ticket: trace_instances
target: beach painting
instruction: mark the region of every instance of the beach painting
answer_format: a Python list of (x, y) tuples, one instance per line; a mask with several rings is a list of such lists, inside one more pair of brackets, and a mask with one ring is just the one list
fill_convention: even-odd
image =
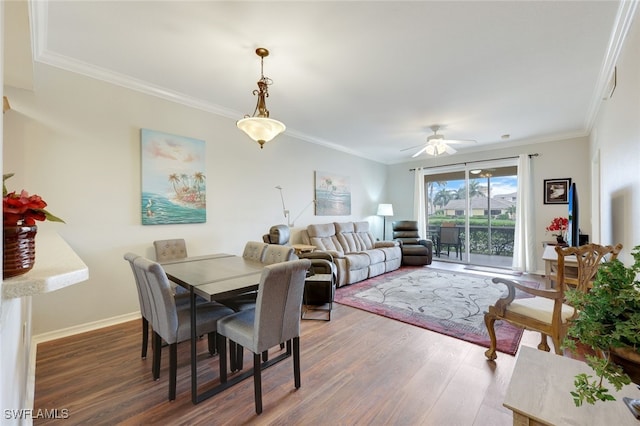
[(325, 172), (315, 171), (315, 190), (316, 210), (315, 214), (318, 216), (328, 216), (351, 215), (351, 198), (350, 177)]
[(142, 181), (141, 216), (143, 225), (176, 224), (206, 223), (206, 174), (205, 141), (182, 136), (174, 135), (147, 129), (141, 129), (141, 159)]

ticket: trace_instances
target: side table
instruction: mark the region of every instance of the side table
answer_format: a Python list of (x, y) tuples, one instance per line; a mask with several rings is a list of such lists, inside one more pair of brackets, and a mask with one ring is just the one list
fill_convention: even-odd
[[(315, 274), (305, 278), (305, 285), (303, 297), (303, 304), (301, 316), (302, 319), (311, 319), (331, 321), (331, 313), (335, 292), (335, 282), (333, 274)], [(325, 317), (319, 318), (308, 315), (310, 311), (323, 311), (327, 313)]]
[(293, 247), (296, 254), (298, 255), (302, 253), (309, 253), (314, 251), (316, 247), (312, 245), (300, 244), (292, 244), (292, 248)]

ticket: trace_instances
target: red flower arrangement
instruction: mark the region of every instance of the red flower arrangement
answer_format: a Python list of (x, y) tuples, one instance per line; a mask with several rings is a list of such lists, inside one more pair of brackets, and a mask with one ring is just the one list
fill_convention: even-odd
[(3, 226), (31, 226), (35, 225), (35, 221), (42, 221), (47, 220), (64, 223), (64, 221), (45, 210), (47, 204), (39, 195), (29, 195), (26, 191), (22, 190), (19, 194), (15, 191), (8, 193), (4, 182), (14, 174), (7, 174), (3, 176)]
[(546, 232), (559, 232), (556, 234), (551, 234), (553, 235), (563, 237), (564, 233), (568, 228), (568, 218), (562, 217), (556, 217), (551, 221), (550, 225), (546, 227)]

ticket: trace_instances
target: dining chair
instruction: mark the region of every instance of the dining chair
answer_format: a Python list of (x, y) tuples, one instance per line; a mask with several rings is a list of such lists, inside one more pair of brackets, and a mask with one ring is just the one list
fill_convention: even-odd
[(253, 359), (254, 392), (256, 413), (260, 414), (262, 410), (261, 370), (262, 370), (261, 354), (273, 347), (285, 343), (292, 344), (295, 389), (301, 387), (300, 358), (300, 315), (306, 274), (312, 262), (307, 259), (291, 261), (267, 265), (262, 273), (259, 285), (256, 308), (239, 312), (219, 320), (217, 330), (219, 334), (218, 345), (220, 368), (220, 379), (223, 384), (227, 381), (226, 348), (227, 338), (241, 347), (247, 348), (254, 354)]
[(255, 241), (248, 241), (245, 245), (244, 250), (242, 256), (244, 259), (257, 261), (262, 263), (264, 256), (265, 250), (269, 244), (267, 243)]
[(188, 257), (185, 239), (166, 239), (164, 240), (159, 240), (153, 241), (154, 249), (155, 249), (156, 261), (160, 263), (173, 260), (176, 260)]
[[(153, 345), (153, 376), (155, 381), (159, 378), (161, 355), (161, 338), (169, 345), (169, 389), (168, 396), (169, 400), (174, 400), (176, 395), (177, 357), (177, 343), (191, 339), (191, 322), (190, 309), (178, 309), (166, 273), (160, 264), (142, 257), (138, 257), (133, 260), (134, 267), (138, 274), (142, 285), (150, 296), (151, 322), (154, 334)], [(196, 335), (202, 335), (207, 334), (209, 351), (212, 356), (216, 351), (216, 333), (218, 320), (233, 313), (231, 309), (214, 302), (196, 304)]]
[(147, 292), (146, 288), (142, 286), (141, 282), (142, 278), (139, 275), (139, 271), (135, 268), (133, 263), (135, 259), (139, 257), (139, 255), (129, 252), (124, 255), (124, 259), (128, 261), (131, 267), (134, 276), (140, 307), (142, 326), (142, 343), (141, 358), (146, 360), (148, 344), (149, 324), (152, 313), (150, 305), (150, 297)]
[(273, 244), (268, 244), (265, 250), (262, 262), (267, 265), (277, 263), (298, 259), (298, 258), (293, 247)]
[[(182, 259), (188, 257), (185, 239), (179, 238), (181, 239), (169, 239), (153, 241), (155, 251), (156, 261), (159, 263)], [(180, 295), (188, 301), (188, 293), (186, 289), (171, 282), (172, 289), (175, 294)]]
[[(614, 260), (622, 249), (622, 244), (602, 246), (597, 244), (588, 244), (578, 247), (556, 247), (558, 267), (556, 287), (551, 289), (541, 289), (529, 287), (512, 280), (501, 278), (493, 278), (493, 283), (500, 283), (507, 286), (507, 293), (490, 306), (484, 316), (485, 323), (490, 339), (490, 346), (484, 355), (490, 360), (495, 360), (497, 340), (494, 326), (496, 320), (503, 320), (519, 328), (541, 332), (541, 340), (537, 348), (546, 351), (550, 351), (547, 340), (547, 336), (551, 337), (556, 355), (563, 355), (561, 344), (566, 335), (570, 321), (577, 313), (575, 308), (565, 303), (565, 292), (568, 286), (565, 276), (565, 258), (570, 256), (577, 261), (577, 278), (574, 282), (578, 291), (586, 292), (597, 270), (604, 260)], [(520, 291), (531, 297), (520, 298), (516, 299), (516, 291)]]

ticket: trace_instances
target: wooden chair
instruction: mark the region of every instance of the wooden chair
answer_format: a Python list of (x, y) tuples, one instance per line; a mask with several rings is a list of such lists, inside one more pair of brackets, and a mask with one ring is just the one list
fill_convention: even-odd
[[(577, 313), (575, 309), (564, 302), (564, 293), (567, 288), (567, 281), (565, 277), (565, 257), (574, 255), (577, 262), (577, 277), (575, 281), (576, 288), (581, 291), (588, 291), (589, 285), (601, 263), (605, 260), (605, 256), (610, 255), (609, 261), (615, 259), (622, 248), (621, 244), (614, 246), (602, 246), (595, 244), (589, 244), (578, 247), (572, 247), (564, 248), (557, 246), (556, 251), (558, 255), (558, 272), (556, 289), (534, 289), (508, 279), (498, 278), (493, 278), (493, 283), (501, 283), (507, 286), (508, 293), (497, 301), (494, 305), (489, 307), (484, 317), (491, 344), (485, 355), (489, 360), (495, 360), (497, 341), (494, 326), (496, 320), (504, 320), (520, 328), (541, 332), (541, 339), (538, 349), (546, 351), (550, 350), (547, 341), (547, 336), (551, 336), (556, 354), (562, 355), (561, 343), (566, 334), (569, 320), (573, 318)], [(517, 290), (535, 297), (515, 299)]]

